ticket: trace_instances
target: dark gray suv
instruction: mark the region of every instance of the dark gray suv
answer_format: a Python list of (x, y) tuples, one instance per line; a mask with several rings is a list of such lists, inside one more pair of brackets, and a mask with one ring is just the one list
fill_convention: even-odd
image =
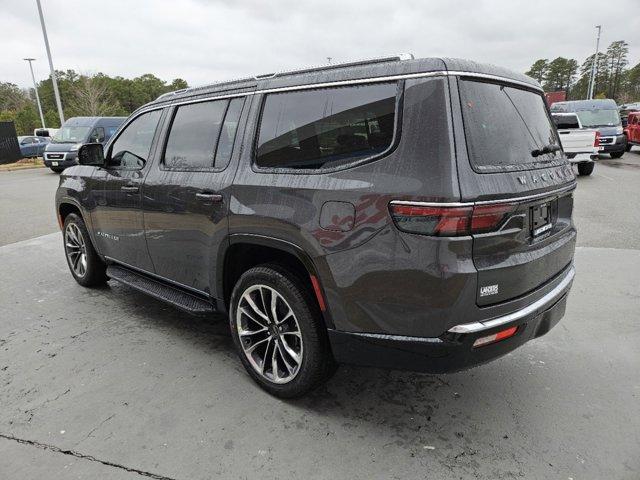
[(86, 144), (79, 149), (79, 164), (63, 173), (55, 200), (67, 259), (73, 278), (88, 288), (114, 279), (195, 314), (227, 313), (240, 359), (254, 380), (274, 395), (290, 397), (303, 394), (327, 378), (339, 362), (429, 372), (451, 372), (489, 361), (550, 330), (562, 317), (574, 274), (573, 260), (576, 232), (572, 220), (574, 177), (559, 142), (539, 85), (531, 78), (503, 69), (456, 59), (403, 59), (395, 57), (250, 78), (167, 94), (135, 111), (104, 148), (98, 144)]

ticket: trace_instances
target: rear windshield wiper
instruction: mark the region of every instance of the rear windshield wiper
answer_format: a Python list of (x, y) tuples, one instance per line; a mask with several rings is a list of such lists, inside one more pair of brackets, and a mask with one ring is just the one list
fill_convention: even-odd
[(561, 148), (559, 145), (555, 144), (548, 144), (550, 145), (546, 145), (540, 149), (535, 149), (531, 152), (531, 156), (534, 157), (538, 157), (538, 156), (546, 154), (553, 153), (560, 150)]

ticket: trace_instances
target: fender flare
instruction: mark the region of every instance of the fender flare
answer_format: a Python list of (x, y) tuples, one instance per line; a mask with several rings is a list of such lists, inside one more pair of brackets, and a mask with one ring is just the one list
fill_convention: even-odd
[(65, 195), (57, 200), (56, 205), (56, 216), (60, 219), (60, 209), (63, 204), (68, 204), (72, 205), (79, 211), (80, 215), (86, 226), (92, 243), (94, 248), (98, 254), (102, 257), (102, 255), (99, 251), (97, 245), (92, 224), (91, 217), (88, 212), (85, 211), (77, 200), (71, 197)]
[[(216, 290), (222, 298), (224, 295), (224, 273), (226, 255), (230, 246), (237, 244), (247, 244), (263, 246), (283, 251), (292, 255), (298, 259), (311, 275), (319, 279), (318, 270), (310, 255), (300, 246), (287, 240), (259, 234), (243, 233), (234, 233), (227, 236), (227, 241), (223, 243), (218, 251), (216, 281)], [(321, 312), (327, 328), (334, 328), (334, 324), (328, 309)], [(321, 284), (320, 284), (320, 291), (326, 302), (326, 295)]]

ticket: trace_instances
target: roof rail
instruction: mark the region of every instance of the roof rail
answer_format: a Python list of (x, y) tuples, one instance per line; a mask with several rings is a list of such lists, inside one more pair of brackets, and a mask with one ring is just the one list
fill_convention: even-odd
[(413, 60), (414, 56), (410, 53), (403, 53), (393, 56), (372, 58), (348, 62), (322, 65), (295, 70), (269, 73), (248, 77), (224, 81), (216, 82), (198, 87), (191, 87), (162, 94), (156, 98), (156, 101), (175, 95), (187, 92), (193, 92), (210, 88), (231, 85), (244, 82), (261, 80), (288, 75), (294, 75), (335, 69), (349, 67), (382, 63), (396, 61)]
[(205, 90), (212, 87), (217, 87), (237, 84), (251, 81), (255, 81), (255, 77), (246, 77), (244, 78), (234, 79), (230, 80), (226, 80), (205, 85), (196, 87), (191, 87), (170, 92), (164, 93), (157, 97), (155, 101), (168, 97), (179, 94), (189, 92), (196, 92), (199, 90)]
[(397, 61), (411, 60), (415, 57), (410, 53), (401, 53), (403, 54), (385, 57), (377, 57), (341, 63), (320, 65), (306, 68), (279, 72), (272, 73), (255, 76), (254, 78), (258, 80), (261, 79), (278, 77), (288, 75), (302, 74), (327, 70), (349, 67)]

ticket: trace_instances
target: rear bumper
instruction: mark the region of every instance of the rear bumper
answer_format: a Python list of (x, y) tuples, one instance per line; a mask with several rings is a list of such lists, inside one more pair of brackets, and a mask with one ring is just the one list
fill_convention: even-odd
[(576, 156), (570, 157), (567, 155), (569, 162), (573, 164), (591, 162), (598, 159), (598, 152), (581, 152), (574, 155)]
[[(384, 368), (417, 371), (431, 373), (442, 373), (463, 370), (492, 360), (506, 354), (530, 340), (546, 334), (564, 315), (567, 297), (570, 290), (575, 272), (571, 266), (556, 287), (537, 301), (521, 309), (506, 315), (485, 321), (458, 325), (450, 329), (439, 337), (430, 338), (347, 332), (329, 330), (329, 337), (334, 356), (337, 362)], [(515, 335), (499, 342), (473, 349), (473, 343), (477, 339), (497, 332), (513, 326), (519, 326)]]

